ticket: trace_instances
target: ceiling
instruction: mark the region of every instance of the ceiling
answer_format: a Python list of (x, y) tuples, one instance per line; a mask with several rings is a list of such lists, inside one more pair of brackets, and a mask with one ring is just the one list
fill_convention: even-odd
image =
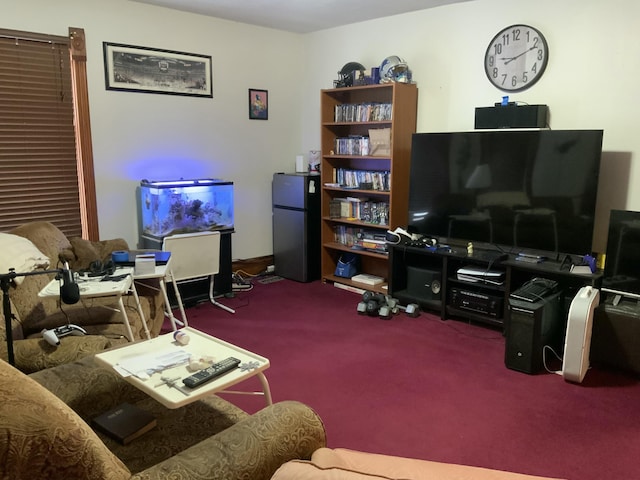
[(130, 0), (135, 2), (149, 4), (249, 24), (298, 33), (306, 33), (384, 17), (471, 0)]

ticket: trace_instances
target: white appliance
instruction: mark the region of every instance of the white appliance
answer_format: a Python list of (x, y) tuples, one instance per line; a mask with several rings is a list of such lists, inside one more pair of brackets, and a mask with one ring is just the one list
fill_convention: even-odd
[(562, 375), (566, 381), (581, 383), (584, 378), (589, 367), (589, 358), (593, 323), (594, 311), (599, 304), (600, 294), (599, 290), (590, 286), (585, 286), (580, 289), (572, 301), (569, 311), (565, 339)]

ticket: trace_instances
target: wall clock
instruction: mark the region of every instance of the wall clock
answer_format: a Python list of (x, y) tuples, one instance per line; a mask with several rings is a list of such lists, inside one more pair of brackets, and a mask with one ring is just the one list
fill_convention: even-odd
[(548, 62), (548, 45), (542, 33), (535, 28), (527, 25), (513, 25), (503, 29), (490, 42), (485, 54), (484, 63), (485, 72), (490, 82), (503, 91), (516, 92), (524, 90), (532, 86), (539, 80), (544, 72)]

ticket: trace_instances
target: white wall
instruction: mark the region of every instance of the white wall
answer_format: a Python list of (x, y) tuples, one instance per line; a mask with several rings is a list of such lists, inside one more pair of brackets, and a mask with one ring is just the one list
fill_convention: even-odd
[[(640, 152), (640, 136), (634, 131), (638, 126), (638, 82), (636, 78), (640, 73), (640, 36), (636, 22), (640, 15), (640, 3), (635, 0), (539, 0), (535, 2), (520, 0), (476, 0), (314, 33), (305, 37), (305, 53), (311, 63), (307, 68), (312, 72), (305, 86), (310, 92), (329, 87), (336, 71), (348, 61), (358, 61), (367, 67), (379, 65), (387, 55), (399, 55), (409, 63), (419, 89), (418, 132), (473, 130), (474, 107), (491, 106), (505, 94), (491, 85), (485, 75), (483, 67), (484, 53), (493, 36), (504, 27), (518, 23), (530, 24), (541, 30), (550, 45), (549, 63), (541, 80), (528, 90), (510, 96), (510, 100), (532, 104), (548, 104), (550, 111), (550, 124), (552, 129), (604, 129), (604, 152), (601, 170), (594, 250), (605, 251), (609, 208), (640, 210), (640, 189), (632, 188), (640, 183), (640, 166), (637, 159)], [(320, 132), (311, 122), (318, 119), (319, 97), (313, 94), (305, 105), (305, 117), (310, 119), (303, 133), (306, 143), (316, 142)]]
[[(296, 67), (304, 60), (300, 35), (164, 9), (125, 0), (27, 0), (20, 2), (1, 1), (0, 27), (67, 36), (68, 26), (84, 27), (87, 41), (89, 94), (100, 234), (102, 238), (123, 237), (134, 247), (138, 240), (138, 220), (136, 189), (141, 179), (165, 179), (213, 177), (234, 181), (236, 232), (233, 236), (233, 258), (251, 258), (272, 253), (271, 220), (271, 179), (274, 171), (294, 171), (296, 153), (300, 152), (301, 121), (299, 110), (303, 89)], [(166, 95), (109, 91), (105, 89), (102, 45), (104, 41), (208, 55), (213, 58), (213, 99)], [(248, 88), (269, 90), (269, 119), (265, 121), (248, 119)]]
[[(549, 105), (553, 129), (594, 128), (605, 130), (594, 250), (603, 252), (609, 208), (640, 209), (640, 190), (632, 188), (640, 179), (637, 155), (640, 150), (640, 135), (636, 135), (638, 95), (636, 85), (640, 70), (640, 37), (635, 26), (640, 15), (640, 3), (635, 0), (539, 0), (534, 3), (521, 0), (476, 0), (303, 35), (299, 35), (163, 9), (124, 0), (57, 0), (25, 0), (18, 2), (3, 1), (0, 27), (65, 35), (69, 26), (84, 27), (87, 36), (91, 115), (98, 194), (100, 234), (104, 238), (122, 236), (135, 246), (138, 233), (135, 188), (141, 178), (160, 179), (211, 175), (235, 182), (236, 232), (233, 237), (233, 258), (249, 258), (271, 254), (271, 229), (270, 184), (273, 171), (293, 171), (295, 155), (319, 147), (319, 89), (331, 87), (339, 69), (349, 61), (358, 61), (367, 67), (376, 66), (388, 55), (400, 55), (408, 61), (419, 88), (418, 132), (473, 130), (474, 108), (499, 102), (503, 94), (489, 83), (483, 71), (483, 55), (490, 40), (501, 28), (518, 22), (532, 25), (544, 32), (550, 47), (550, 60), (543, 78), (529, 90), (510, 96), (512, 101)], [(214, 63), (214, 99), (105, 91), (102, 58), (102, 41), (162, 48), (211, 55)], [(269, 121), (248, 120), (247, 88), (269, 89)]]

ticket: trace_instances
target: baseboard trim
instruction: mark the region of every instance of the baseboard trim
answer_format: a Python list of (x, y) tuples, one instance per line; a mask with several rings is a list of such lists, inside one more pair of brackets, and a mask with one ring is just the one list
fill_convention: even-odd
[(257, 275), (266, 271), (267, 267), (274, 264), (274, 259), (273, 255), (268, 255), (266, 256), (256, 257), (248, 259), (237, 259), (232, 261), (232, 272), (242, 271), (252, 275)]

